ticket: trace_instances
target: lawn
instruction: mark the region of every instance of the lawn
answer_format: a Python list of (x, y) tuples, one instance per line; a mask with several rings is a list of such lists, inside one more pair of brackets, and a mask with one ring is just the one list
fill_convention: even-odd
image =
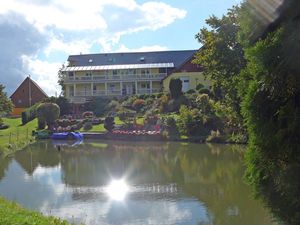
[(0, 153), (3, 152), (8, 153), (22, 148), (26, 146), (29, 142), (34, 140), (32, 136), (31, 135), (32, 131), (36, 129), (37, 125), (37, 118), (23, 126), (20, 118), (3, 118), (4, 123), (10, 126), (9, 127), (9, 128), (2, 130), (0, 130)]
[(65, 225), (70, 224), (66, 221), (64, 221), (60, 219), (52, 217), (46, 217), (44, 216), (40, 213), (24, 209), (20, 205), (16, 204), (18, 203), (10, 202), (1, 197), (0, 198), (0, 224), (7, 225), (61, 225)]
[[(83, 132), (103, 132), (103, 133), (107, 131), (104, 127), (104, 124), (103, 123), (98, 125), (93, 125), (92, 129), (87, 131), (86, 131), (82, 128), (78, 131)], [(115, 120), (114, 121), (116, 125), (121, 125), (125, 123), (118, 118), (120, 117), (115, 117)]]

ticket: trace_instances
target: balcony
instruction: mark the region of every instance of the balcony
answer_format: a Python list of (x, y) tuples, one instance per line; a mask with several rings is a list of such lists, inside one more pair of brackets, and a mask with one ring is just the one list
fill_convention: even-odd
[(97, 83), (102, 83), (110, 81), (114, 81), (118, 82), (125, 81), (146, 81), (144, 80), (161, 81), (167, 74), (165, 73), (161, 73), (157, 74), (127, 74), (107, 75), (102, 75), (82, 76), (75, 76), (70, 77), (66, 76), (64, 79), (65, 84), (82, 83), (92, 83), (90, 82)]

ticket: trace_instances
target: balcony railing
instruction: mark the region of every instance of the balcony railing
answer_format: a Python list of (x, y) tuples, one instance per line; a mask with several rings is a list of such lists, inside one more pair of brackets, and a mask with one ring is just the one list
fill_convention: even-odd
[(131, 81), (140, 80), (154, 80), (159, 81), (164, 78), (167, 74), (165, 73), (160, 73), (158, 74), (127, 74), (107, 75), (102, 75), (82, 76), (74, 76), (68, 77), (67, 75), (64, 79), (64, 82), (67, 83), (83, 83), (96, 82), (115, 81), (124, 81), (133, 80)]

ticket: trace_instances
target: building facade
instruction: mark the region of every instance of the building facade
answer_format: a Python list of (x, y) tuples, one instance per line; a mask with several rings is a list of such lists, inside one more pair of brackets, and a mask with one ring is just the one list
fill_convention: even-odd
[(197, 50), (185, 50), (183, 51), (137, 52), (129, 53), (113, 53), (78, 55), (71, 55), (68, 59), (68, 66), (62, 69), (63, 79), (65, 87), (65, 95), (70, 102), (76, 104), (84, 103), (93, 97), (104, 96), (122, 96), (140, 94), (149, 94), (158, 93), (164, 91), (168, 91), (168, 87), (163, 85), (168, 85), (168, 81), (175, 75), (183, 79), (191, 81), (191, 85), (184, 84), (185, 91), (194, 87), (194, 79), (203, 80), (202, 68), (196, 65), (192, 65), (191, 61)]
[(20, 85), (10, 97), (14, 105), (12, 115), (21, 115), (21, 114), (25, 109), (30, 107), (36, 103), (39, 102), (48, 97), (48, 95), (41, 89), (37, 83), (33, 81), (30, 77), (27, 77)]

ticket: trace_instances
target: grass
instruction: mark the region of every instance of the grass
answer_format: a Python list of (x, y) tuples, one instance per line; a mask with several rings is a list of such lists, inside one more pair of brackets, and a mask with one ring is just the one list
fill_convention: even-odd
[(0, 198), (0, 224), (3, 225), (65, 225), (69, 224), (68, 222), (57, 218), (51, 217), (46, 217), (44, 216), (40, 213), (24, 209), (20, 205), (16, 204), (18, 203), (10, 202), (1, 197)]
[(29, 122), (25, 125), (23, 126), (20, 118), (3, 118), (3, 122), (8, 125), (9, 125), (9, 128), (2, 130), (0, 130), (0, 153), (2, 152), (6, 154), (10, 153), (23, 148), (24, 147), (29, 143), (34, 140), (31, 134), (33, 130), (36, 130), (37, 124), (37, 119), (33, 119), (35, 120)]
[[(92, 129), (91, 129), (87, 131), (86, 131), (82, 128), (78, 131), (83, 132), (101, 132), (103, 133), (107, 131), (104, 127), (104, 124), (101, 124), (97, 125), (93, 125)], [(120, 117), (115, 117), (115, 121), (114, 119), (116, 125), (121, 125), (125, 123), (118, 118)]]

